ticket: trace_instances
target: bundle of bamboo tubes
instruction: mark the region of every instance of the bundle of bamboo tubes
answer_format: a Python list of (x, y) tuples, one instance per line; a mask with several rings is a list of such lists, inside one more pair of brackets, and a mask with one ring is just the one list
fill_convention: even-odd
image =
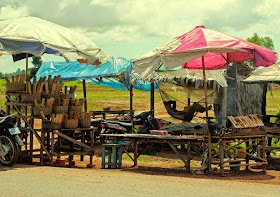
[(81, 128), (89, 128), (91, 126), (91, 122), (92, 112), (84, 112), (80, 114), (79, 125)]
[(24, 91), (26, 87), (25, 80), (26, 82), (26, 80), (25, 76), (16, 75), (16, 77), (14, 76), (12, 76), (11, 82), (6, 75), (5, 79), (6, 83), (6, 88), (7, 92), (9, 92)]
[(64, 116), (64, 128), (69, 129), (74, 129), (78, 127), (79, 117), (80, 119), (80, 113), (71, 111), (70, 110), (69, 117), (66, 113)]
[(53, 129), (60, 129), (62, 126), (62, 124), (64, 120), (64, 114), (51, 114), (50, 120), (46, 118), (44, 113), (42, 112), (44, 111), (40, 111), (41, 116), (43, 121), (42, 127), (44, 128)]
[(77, 87), (75, 84), (74, 86), (70, 86), (70, 90), (68, 92), (68, 87), (66, 86), (64, 86), (64, 91), (61, 95), (60, 93), (60, 98), (73, 99), (74, 99), (75, 95), (75, 90), (76, 92)]
[(43, 98), (41, 103), (38, 104), (37, 100), (35, 99), (34, 98), (34, 103), (35, 107), (33, 107), (33, 114), (34, 116), (38, 116), (40, 115), (40, 111), (44, 111), (42, 112), (46, 115), (51, 115), (52, 111), (52, 107), (54, 103), (55, 98), (51, 98), (47, 99)]
[(80, 114), (83, 110), (84, 99), (77, 99), (73, 100), (70, 100), (70, 102), (69, 111), (80, 112)]
[(36, 76), (34, 76), (33, 79), (33, 83), (32, 85), (30, 81), (27, 81), (27, 85), (26, 94), (22, 94), (21, 97), (21, 102), (25, 102), (32, 103), (34, 100), (35, 99), (39, 102), (41, 102), (41, 93), (43, 89), (44, 82), (46, 78), (47, 77), (40, 77), (39, 81), (38, 82)]
[(68, 109), (69, 101), (71, 100), (67, 99), (56, 99), (54, 108), (54, 112), (57, 113), (68, 113)]

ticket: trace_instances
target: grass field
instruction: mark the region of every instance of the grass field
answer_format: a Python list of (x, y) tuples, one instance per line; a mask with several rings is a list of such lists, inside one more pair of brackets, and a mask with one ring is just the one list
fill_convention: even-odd
[[(129, 109), (129, 91), (123, 91), (111, 89), (103, 86), (94, 86), (87, 84), (87, 92), (88, 110), (101, 110), (105, 107), (110, 106), (112, 110)], [(133, 104), (136, 114), (140, 112), (149, 110), (150, 106), (150, 92), (147, 91), (133, 90), (134, 97), (133, 98)], [(276, 114), (279, 109), (280, 111), (280, 86), (273, 86), (271, 91), (267, 92), (267, 114)], [(155, 94), (155, 115), (163, 118), (170, 121), (176, 121), (167, 114), (165, 109), (162, 103), (161, 97), (158, 89)], [(179, 90), (175, 92), (172, 90), (170, 85), (164, 85), (166, 91), (179, 100), (186, 101), (186, 93)], [(5, 81), (0, 79), (0, 106), (5, 110)], [(65, 82), (65, 85), (70, 86), (77, 85), (78, 87), (76, 93), (78, 98), (83, 98), (83, 92), (82, 83), (79, 81), (73, 81), (69, 82)], [(203, 92), (201, 91), (195, 93), (191, 99), (191, 100), (195, 101), (200, 100), (203, 96)], [(184, 103), (179, 103), (179, 109), (183, 109)], [(195, 121), (203, 121), (202, 119), (196, 118)], [(210, 116), (214, 114), (212, 109), (210, 112)]]

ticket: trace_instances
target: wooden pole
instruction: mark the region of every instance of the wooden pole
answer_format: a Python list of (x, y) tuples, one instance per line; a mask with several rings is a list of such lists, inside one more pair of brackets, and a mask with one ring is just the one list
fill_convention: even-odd
[(266, 83), (264, 83), (263, 93), (262, 98), (262, 109), (261, 107), (263, 118), (265, 118), (266, 114), (266, 101), (267, 103), (266, 97), (268, 84)]
[(155, 94), (154, 87), (154, 82), (152, 82), (151, 85), (151, 92), (150, 101), (150, 105), (151, 117), (154, 118), (154, 92)]
[[(227, 87), (224, 87), (223, 90), (223, 96), (222, 111), (222, 117), (225, 118), (227, 117)], [(226, 123), (227, 121), (226, 119), (222, 119), (222, 126), (226, 127)]]
[(211, 138), (211, 134), (209, 128), (209, 121), (208, 117), (209, 119), (208, 111), (207, 90), (207, 82), (206, 78), (205, 69), (204, 56), (202, 56), (202, 60), (203, 76), (204, 93), (205, 95), (205, 104), (206, 120), (206, 134), (208, 137), (208, 154), (209, 152), (208, 159), (208, 168), (210, 174), (211, 172), (211, 163), (212, 151)]
[(26, 80), (28, 80), (28, 76), (27, 78), (28, 74), (28, 53), (26, 53), (26, 73), (25, 71), (26, 76)]
[(86, 87), (86, 83), (84, 79), (83, 81), (83, 87), (84, 101), (84, 109), (86, 113), (87, 111), (87, 100)]
[(134, 127), (133, 122), (134, 113), (133, 108), (133, 87), (131, 83), (130, 81), (130, 112), (131, 122)]

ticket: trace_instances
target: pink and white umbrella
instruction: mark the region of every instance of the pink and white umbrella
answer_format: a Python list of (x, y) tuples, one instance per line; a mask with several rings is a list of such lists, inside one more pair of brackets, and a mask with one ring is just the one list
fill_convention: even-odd
[(182, 65), (183, 68), (198, 69), (202, 69), (202, 55), (204, 58), (204, 65), (206, 70), (224, 69), (230, 62), (241, 62), (247, 60), (252, 60), (255, 66), (262, 66), (266, 67), (274, 64), (277, 60), (276, 53), (270, 50), (242, 39), (209, 29), (203, 26), (198, 26), (190, 31), (182, 35), (176, 37), (170, 41), (163, 44), (150, 51), (134, 61), (133, 63), (135, 71), (142, 74), (144, 78), (152, 72), (160, 67), (162, 62), (167, 70)]

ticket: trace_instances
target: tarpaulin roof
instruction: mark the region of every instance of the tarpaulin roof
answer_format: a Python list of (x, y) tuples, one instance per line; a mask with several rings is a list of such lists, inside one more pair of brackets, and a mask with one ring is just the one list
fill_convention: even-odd
[(98, 68), (94, 65), (90, 65), (82, 64), (76, 61), (70, 62), (43, 62), (42, 66), (40, 68), (37, 72), (36, 75), (38, 78), (50, 75), (61, 75), (61, 79), (67, 80), (80, 79), (88, 79), (102, 77), (116, 76), (125, 72), (131, 72), (132, 66), (131, 61), (125, 58), (121, 57), (112, 57), (112, 61), (106, 61), (108, 62), (101, 64)]
[(276, 82), (280, 82), (280, 65), (278, 64), (276, 64), (269, 67), (260, 67), (253, 71), (248, 78), (245, 79), (244, 82), (253, 83), (262, 83), (266, 82), (269, 83)]
[(24, 53), (28, 53), (29, 55), (40, 56), (44, 53), (54, 54), (57, 55), (61, 55), (68, 61), (80, 60), (82, 59), (86, 61), (90, 64), (103, 62), (103, 63), (110, 59), (93, 41), (82, 34), (59, 25), (34, 17), (23, 17), (21, 18), (12, 19), (8, 20), (0, 21), (0, 53), (14, 55), (20, 55)]

